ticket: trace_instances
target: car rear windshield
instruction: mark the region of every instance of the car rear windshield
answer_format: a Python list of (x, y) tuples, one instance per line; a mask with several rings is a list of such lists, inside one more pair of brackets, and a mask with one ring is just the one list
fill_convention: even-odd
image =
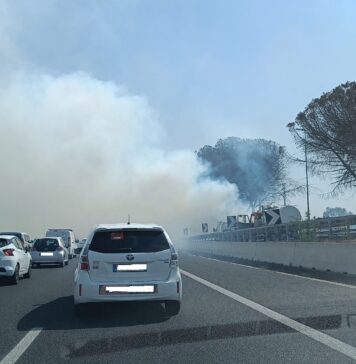
[(0, 248), (1, 248), (9, 244), (9, 241), (5, 239), (1, 238), (0, 239)]
[(53, 239), (50, 238), (46, 239), (37, 239), (34, 244), (35, 249), (38, 251), (44, 251), (42, 252), (51, 251), (55, 251), (59, 246), (57, 239)]
[(116, 231), (97, 231), (94, 235), (89, 247), (89, 250), (101, 253), (124, 253), (128, 252), (139, 253), (157, 252), (169, 249), (170, 247), (163, 230), (118, 230)]

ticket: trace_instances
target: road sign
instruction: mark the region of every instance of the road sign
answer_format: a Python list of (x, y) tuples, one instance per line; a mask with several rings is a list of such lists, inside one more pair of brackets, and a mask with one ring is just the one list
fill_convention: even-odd
[(208, 223), (202, 223), (202, 232), (204, 233), (208, 233)]
[(272, 209), (270, 210), (266, 210), (264, 211), (267, 225), (272, 225), (281, 224), (281, 220), (280, 211), (279, 209)]

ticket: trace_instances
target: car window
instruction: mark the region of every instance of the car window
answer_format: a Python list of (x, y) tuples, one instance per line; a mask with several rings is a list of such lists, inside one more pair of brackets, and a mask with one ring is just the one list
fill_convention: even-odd
[(152, 230), (116, 230), (114, 231), (97, 231), (94, 235), (89, 247), (89, 250), (101, 253), (120, 253), (131, 252), (138, 253), (157, 252), (169, 249), (170, 247), (165, 235), (163, 231), (159, 230), (158, 231)]
[(56, 250), (59, 246), (58, 240), (53, 238), (46, 238), (42, 239), (37, 239), (34, 244), (34, 248), (39, 251), (52, 251)]
[(1, 238), (0, 239), (0, 248), (4, 247), (5, 246), (9, 245), (9, 241), (7, 239)]
[(20, 233), (13, 233), (12, 235), (16, 236), (21, 242), (24, 242), (24, 238), (22, 234)]
[(15, 247), (21, 250), (23, 250), (23, 247), (20, 241), (17, 237), (16, 237), (12, 239), (12, 243), (16, 246)]

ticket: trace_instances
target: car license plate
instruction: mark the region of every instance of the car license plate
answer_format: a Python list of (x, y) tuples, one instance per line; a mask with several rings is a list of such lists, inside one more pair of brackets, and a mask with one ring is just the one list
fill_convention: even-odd
[(53, 256), (53, 252), (43, 252), (39, 254), (41, 255), (39, 256), (48, 256), (46, 257), (50, 256)]
[(147, 264), (120, 264), (116, 265), (116, 263), (113, 267), (113, 271), (116, 272), (147, 272)]
[(99, 287), (99, 294), (101, 295), (122, 294), (154, 294), (156, 291), (156, 285), (133, 285), (127, 286), (129, 285), (123, 286), (103, 286), (103, 285)]

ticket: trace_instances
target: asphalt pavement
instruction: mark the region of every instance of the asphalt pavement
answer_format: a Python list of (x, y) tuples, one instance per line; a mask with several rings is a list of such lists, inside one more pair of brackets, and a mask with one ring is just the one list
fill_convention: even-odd
[(49, 267), (34, 269), (31, 279), (21, 279), (17, 287), (0, 282), (0, 364), (17, 359), (16, 363), (183, 363), (356, 363), (356, 287), (340, 278), (337, 282), (320, 281), (312, 278), (211, 259), (180, 253), (180, 264), (183, 274), (183, 301), (181, 313), (173, 318), (165, 315), (163, 307), (157, 303), (128, 303), (95, 305), (84, 318), (74, 316), (72, 295), (73, 275), (77, 260), (73, 259), (65, 268)]

